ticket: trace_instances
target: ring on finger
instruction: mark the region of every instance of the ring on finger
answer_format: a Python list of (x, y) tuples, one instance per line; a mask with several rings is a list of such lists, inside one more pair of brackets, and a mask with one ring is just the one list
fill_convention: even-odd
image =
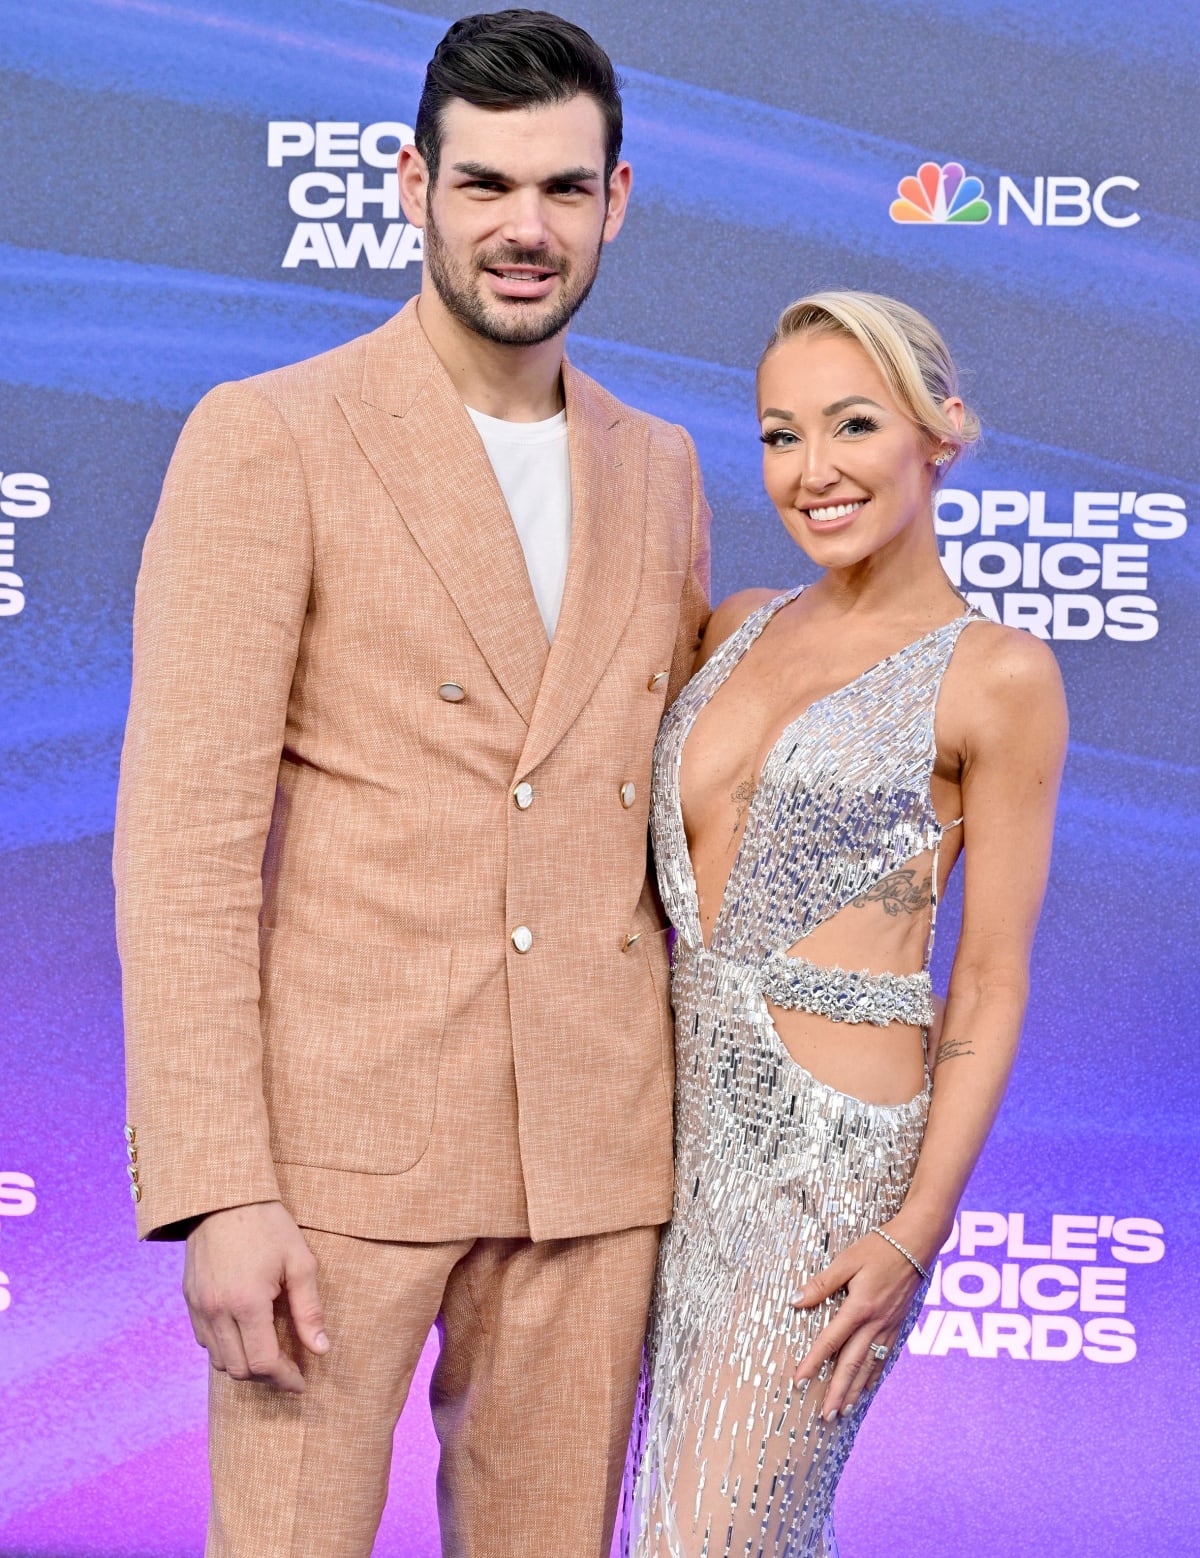
[(875, 1341), (869, 1344), (869, 1351), (875, 1360), (880, 1363), (886, 1362), (890, 1355), (891, 1349), (883, 1343)]

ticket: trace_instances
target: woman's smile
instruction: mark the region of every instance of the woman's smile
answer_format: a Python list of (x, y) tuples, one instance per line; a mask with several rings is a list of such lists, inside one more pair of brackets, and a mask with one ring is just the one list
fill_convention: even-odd
[(807, 506), (797, 506), (797, 511), (805, 516), (810, 525), (824, 533), (847, 528), (870, 500), (863, 498), (856, 498), (833, 503), (825, 502)]

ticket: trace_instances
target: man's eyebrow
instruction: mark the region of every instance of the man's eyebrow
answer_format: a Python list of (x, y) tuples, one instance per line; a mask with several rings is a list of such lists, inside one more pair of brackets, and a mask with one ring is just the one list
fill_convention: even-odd
[[(466, 177), (493, 183), (509, 184), (513, 182), (510, 176), (500, 170), (478, 162), (463, 161), (453, 164), (453, 171)], [(601, 176), (597, 170), (582, 165), (554, 173), (541, 182), (547, 185), (598, 182)]]
[(569, 183), (583, 183), (600, 181), (601, 175), (597, 170), (581, 165), (553, 175), (544, 181), (548, 184)]
[(782, 420), (795, 421), (792, 412), (772, 407), (763, 408), (761, 418), (774, 417)]
[(510, 182), (507, 176), (499, 170), (478, 162), (468, 161), (453, 163), (453, 171), (468, 177), (484, 180), (491, 182), (506, 183)]
[(821, 414), (825, 417), (833, 416), (852, 405), (859, 404), (864, 404), (872, 406), (881, 411), (885, 409), (868, 397), (861, 395), (851, 395), (824, 408)]

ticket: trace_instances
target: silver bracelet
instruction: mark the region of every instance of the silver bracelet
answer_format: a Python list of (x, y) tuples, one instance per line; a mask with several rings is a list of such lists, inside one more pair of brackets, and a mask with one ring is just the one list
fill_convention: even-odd
[(877, 1234), (903, 1255), (927, 1282), (932, 1274), (902, 1245), (880, 1227), (870, 1230)]

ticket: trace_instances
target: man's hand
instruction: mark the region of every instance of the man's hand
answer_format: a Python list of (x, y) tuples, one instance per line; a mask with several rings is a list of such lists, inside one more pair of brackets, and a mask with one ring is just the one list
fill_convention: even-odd
[(294, 1219), (280, 1202), (265, 1202), (218, 1211), (208, 1215), (187, 1237), (183, 1290), (197, 1342), (208, 1350), (212, 1366), (238, 1380), (255, 1380), (299, 1395), (306, 1387), (297, 1365), (280, 1349), (274, 1325), (274, 1303), (285, 1291), (296, 1333), (307, 1351), (321, 1355), (330, 1349), (317, 1284), (317, 1263)]

